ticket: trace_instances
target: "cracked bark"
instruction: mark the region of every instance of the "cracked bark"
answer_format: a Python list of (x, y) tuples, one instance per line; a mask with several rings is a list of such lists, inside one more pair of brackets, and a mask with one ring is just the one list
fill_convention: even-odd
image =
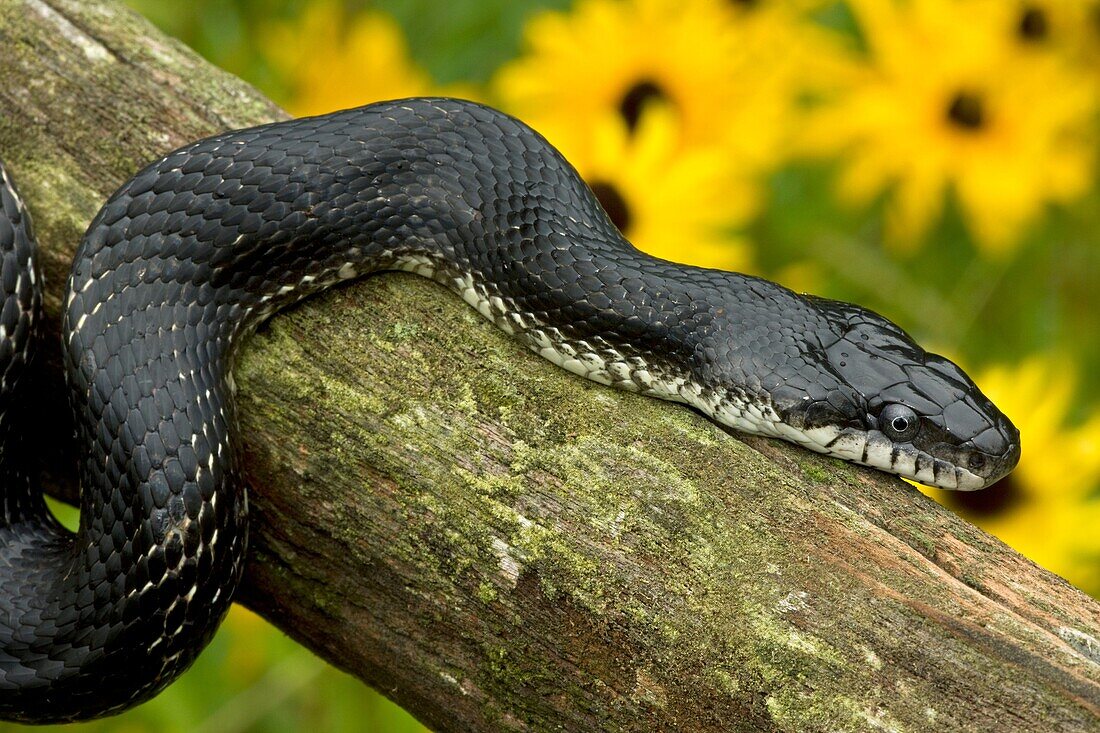
[[(1100, 725), (1100, 605), (893, 478), (825, 459), (773, 441), (732, 436), (684, 408), (606, 389), (569, 376), (526, 352), (435, 285), (406, 275), (386, 275), (329, 293), (277, 318), (245, 347), (235, 371), (254, 514), (251, 563), (239, 598), (326, 658), (378, 688), (438, 730), (1086, 730)], [(112, 189), (147, 161), (202, 135), (279, 118), (283, 113), (242, 82), (212, 68), (114, 2), (0, 0), (0, 147), (39, 226), (51, 326), (55, 329), (70, 255), (84, 227)], [(71, 493), (68, 423), (54, 341), (36, 387), (44, 403), (36, 411), (46, 484)]]

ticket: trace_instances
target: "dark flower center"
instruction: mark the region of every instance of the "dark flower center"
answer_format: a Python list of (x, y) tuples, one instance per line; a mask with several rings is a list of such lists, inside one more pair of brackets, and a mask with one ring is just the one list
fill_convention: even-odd
[(1010, 476), (998, 481), (987, 488), (979, 491), (970, 491), (950, 492), (948, 504), (965, 516), (971, 518), (990, 517), (1004, 514), (1016, 506), (1022, 499), (1020, 488), (1016, 481)]
[(1049, 30), (1048, 20), (1044, 12), (1039, 8), (1032, 6), (1028, 6), (1024, 11), (1020, 19), (1018, 30), (1020, 37), (1028, 41), (1040, 41), (1047, 37)]
[(613, 223), (620, 231), (626, 234), (632, 221), (630, 209), (626, 201), (614, 184), (604, 181), (595, 181), (590, 186), (597, 199)]
[(979, 130), (985, 122), (985, 113), (981, 97), (975, 94), (967, 92), (960, 92), (952, 100), (947, 111), (948, 120), (956, 125), (969, 131)]
[(635, 129), (646, 105), (655, 101), (667, 100), (668, 96), (662, 88), (655, 82), (649, 79), (645, 79), (633, 85), (624, 95), (619, 104), (618, 111), (632, 133)]

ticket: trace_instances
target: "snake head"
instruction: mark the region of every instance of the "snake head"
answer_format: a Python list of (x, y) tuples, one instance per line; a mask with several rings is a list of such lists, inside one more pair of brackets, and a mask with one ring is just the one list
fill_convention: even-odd
[[(842, 400), (844, 420), (837, 431), (817, 429), (826, 452), (941, 488), (961, 490), (981, 490), (1013, 470), (1020, 457), (1020, 432), (959, 367), (946, 358), (923, 350), (899, 327), (879, 315), (850, 304), (814, 298), (814, 302), (832, 325), (832, 339), (822, 342), (829, 371), (838, 378), (848, 399)], [(816, 426), (807, 423), (803, 428), (812, 433)]]
[(1020, 433), (961, 369), (946, 358), (923, 350), (899, 327), (882, 316), (854, 304), (798, 294), (767, 281), (729, 274), (737, 280), (723, 290), (726, 299), (715, 312), (714, 326), (696, 351), (695, 374), (705, 389), (693, 404), (721, 423), (739, 430), (774, 436), (838, 458), (870, 466), (922, 483), (952, 490), (976, 490), (990, 485), (1014, 469), (1020, 457)]

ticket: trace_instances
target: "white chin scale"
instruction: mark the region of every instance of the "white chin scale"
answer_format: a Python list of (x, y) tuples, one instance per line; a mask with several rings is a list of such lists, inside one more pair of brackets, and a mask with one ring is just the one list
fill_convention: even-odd
[(812, 441), (800, 443), (809, 448), (832, 456), (892, 473), (922, 484), (948, 490), (972, 491), (984, 488), (986, 480), (966, 469), (936, 458), (908, 443), (896, 445), (879, 430), (861, 431), (852, 429), (822, 428), (806, 432), (806, 436), (813, 433)]
[(987, 484), (986, 480), (966, 469), (936, 458), (910, 444), (896, 445), (881, 432), (876, 430), (865, 431), (848, 428), (844, 429), (828, 426), (801, 431), (782, 422), (772, 408), (748, 410), (736, 401), (723, 400), (716, 403), (695, 405), (717, 421), (739, 430), (783, 439), (819, 453), (889, 472), (926, 485), (949, 490), (973, 491), (984, 488)]

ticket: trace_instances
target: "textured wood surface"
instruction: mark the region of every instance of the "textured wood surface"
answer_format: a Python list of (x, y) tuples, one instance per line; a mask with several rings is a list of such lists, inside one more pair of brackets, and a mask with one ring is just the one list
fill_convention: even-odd
[[(274, 319), (244, 348), (235, 371), (254, 514), (252, 557), (241, 599), (326, 658), (369, 682), (438, 730), (884, 730), (1078, 731), (1100, 728), (1100, 605), (897, 480), (770, 441), (730, 435), (687, 409), (588, 384), (529, 354), (436, 285), (405, 275), (385, 275), (326, 294)], [(212, 68), (113, 2), (0, 0), (0, 153), (18, 180), (42, 238), (51, 319), (56, 323), (67, 263), (81, 232), (108, 193), (144, 162), (204, 134), (278, 118), (282, 113), (245, 84)], [(49, 361), (40, 376), (44, 480), (65, 492), (72, 463), (60, 376)]]

